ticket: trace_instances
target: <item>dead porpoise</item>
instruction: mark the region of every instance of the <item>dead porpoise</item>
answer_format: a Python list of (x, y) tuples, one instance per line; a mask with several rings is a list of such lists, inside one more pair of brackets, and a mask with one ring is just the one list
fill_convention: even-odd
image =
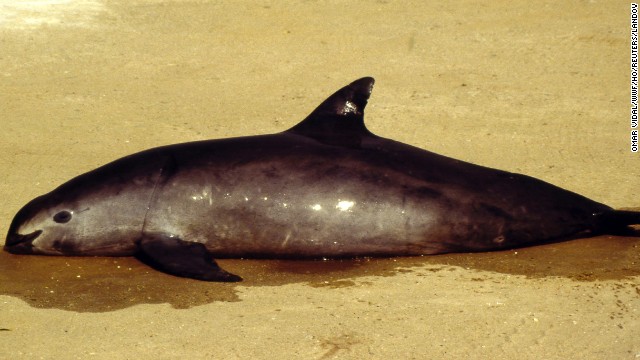
[(174, 275), (209, 281), (240, 281), (240, 277), (220, 269), (213, 257), (323, 258), (415, 255), (498, 250), (622, 231), (631, 225), (640, 223), (640, 212), (620, 211), (534, 178), (463, 162), (372, 134), (364, 125), (363, 114), (375, 80), (368, 77), (357, 80), (329, 97), (304, 120), (289, 130), (277, 134), (193, 142), (154, 148), (125, 157), (74, 178), (51, 192), (32, 200), (17, 213), (10, 226), (4, 249), (14, 254), (136, 256), (157, 269)]

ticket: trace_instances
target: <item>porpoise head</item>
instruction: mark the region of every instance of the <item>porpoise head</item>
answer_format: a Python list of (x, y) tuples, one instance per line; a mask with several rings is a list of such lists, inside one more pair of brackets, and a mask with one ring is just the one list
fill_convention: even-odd
[(47, 194), (35, 198), (18, 211), (9, 228), (4, 248), (8, 252), (17, 254), (123, 256), (135, 253), (135, 241), (140, 237), (146, 213), (158, 172), (148, 168), (138, 171), (123, 159), (115, 162), (75, 178)]

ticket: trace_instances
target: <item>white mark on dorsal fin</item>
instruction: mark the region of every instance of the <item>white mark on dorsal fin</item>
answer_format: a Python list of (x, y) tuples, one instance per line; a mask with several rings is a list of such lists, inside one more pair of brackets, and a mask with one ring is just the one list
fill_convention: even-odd
[(350, 101), (346, 101), (343, 108), (341, 112), (341, 115), (356, 114), (358, 114), (358, 108), (356, 104)]

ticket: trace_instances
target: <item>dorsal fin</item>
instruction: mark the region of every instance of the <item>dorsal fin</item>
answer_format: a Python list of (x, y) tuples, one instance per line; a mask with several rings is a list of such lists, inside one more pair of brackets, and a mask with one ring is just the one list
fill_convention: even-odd
[(353, 147), (359, 147), (363, 137), (374, 136), (365, 126), (363, 117), (365, 108), (373, 87), (374, 79), (370, 77), (365, 77), (357, 80), (337, 91), (323, 102), (308, 116), (298, 124), (286, 131), (309, 137), (330, 145)]

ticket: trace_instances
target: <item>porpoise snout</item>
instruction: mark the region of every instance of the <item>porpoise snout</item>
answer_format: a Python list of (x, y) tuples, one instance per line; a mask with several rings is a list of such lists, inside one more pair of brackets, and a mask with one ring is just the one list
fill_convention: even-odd
[(33, 252), (33, 246), (32, 242), (42, 233), (42, 230), (38, 230), (28, 234), (24, 235), (10, 232), (7, 236), (4, 248), (8, 252), (16, 254), (29, 254)]

